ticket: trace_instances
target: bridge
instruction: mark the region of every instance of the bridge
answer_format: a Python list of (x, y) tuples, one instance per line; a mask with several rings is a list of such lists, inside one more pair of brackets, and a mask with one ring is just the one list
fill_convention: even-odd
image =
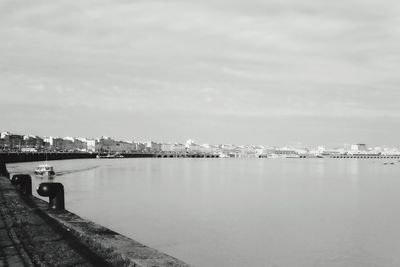
[(348, 154), (346, 155), (342, 154), (344, 155), (332, 155), (328, 156), (331, 158), (340, 159), (377, 159), (400, 159), (400, 155), (353, 155)]
[(159, 152), (153, 154), (153, 157), (160, 158), (217, 158), (220, 156), (217, 154), (208, 153), (194, 152)]

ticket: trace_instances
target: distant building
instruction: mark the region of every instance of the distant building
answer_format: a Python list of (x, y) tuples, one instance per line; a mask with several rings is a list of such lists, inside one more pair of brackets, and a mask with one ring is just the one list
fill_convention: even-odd
[(24, 136), (23, 137), (23, 141), (24, 139), (23, 146), (25, 148), (31, 148), (40, 149), (44, 148), (45, 143), (43, 139), (37, 136), (31, 135), (26, 135)]
[(355, 144), (351, 146), (351, 150), (354, 151), (366, 151), (368, 150), (366, 144)]
[(149, 141), (145, 142), (146, 146), (151, 152), (156, 153), (162, 151), (162, 145), (161, 143), (157, 143), (152, 141)]
[(63, 138), (62, 141), (61, 150), (65, 152), (71, 152), (76, 150), (75, 147), (75, 140), (73, 138), (67, 137), (65, 138)]
[(174, 152), (174, 145), (170, 143), (162, 143), (161, 146), (161, 151), (164, 152)]
[(72, 151), (77, 151), (86, 152), (87, 150), (87, 144), (86, 139), (78, 138), (77, 138), (73, 140)]
[(8, 132), (1, 132), (0, 137), (1, 139), (5, 139), (6, 135), (7, 136), (12, 134)]
[(96, 140), (92, 139), (88, 139), (90, 140), (86, 140), (87, 147), (87, 151), (90, 152), (95, 152), (96, 150)]
[(136, 144), (136, 150), (139, 152), (148, 152), (149, 150), (148, 151), (146, 143), (138, 142), (134, 144)]
[(114, 147), (115, 147), (115, 143), (116, 141), (108, 137), (105, 137), (103, 136), (96, 140), (96, 144), (95, 145), (96, 151), (101, 152), (111, 152)]
[(199, 146), (199, 149), (201, 153), (211, 153), (212, 151), (211, 146), (208, 144), (203, 144)]
[(23, 135), (12, 134), (8, 132), (3, 132), (2, 134), (1, 132), (1, 137), (3, 140), (4, 144), (3, 146), (9, 150), (18, 151), (22, 148), (24, 140), (23, 137)]
[(201, 152), (201, 148), (199, 144), (197, 144), (192, 140), (187, 140), (185, 146), (187, 151), (190, 152)]
[(127, 153), (131, 153), (135, 151), (136, 150), (136, 146), (133, 142), (127, 141), (116, 141), (115, 144), (116, 145), (112, 148), (111, 149), (112, 152)]
[(50, 147), (53, 146), (53, 137), (51, 136), (49, 137), (44, 137), (43, 139), (46, 147)]

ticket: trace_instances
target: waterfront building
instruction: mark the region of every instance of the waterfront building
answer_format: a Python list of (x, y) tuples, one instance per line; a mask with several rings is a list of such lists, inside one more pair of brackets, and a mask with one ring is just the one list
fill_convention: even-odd
[(351, 150), (356, 152), (361, 151), (366, 151), (368, 150), (366, 144), (353, 144), (355, 145), (351, 145)]
[(95, 152), (96, 148), (96, 140), (92, 139), (88, 139), (86, 140), (87, 150), (89, 152)]
[(221, 155), (222, 154), (227, 155), (231, 157), (235, 157), (235, 154), (236, 146), (235, 146), (231, 144), (221, 144), (219, 147)]
[(146, 146), (151, 152), (156, 153), (161, 152), (162, 150), (162, 145), (161, 143), (157, 143), (152, 141), (148, 141), (144, 143), (146, 143)]
[(174, 145), (170, 143), (162, 143), (161, 146), (161, 151), (164, 152), (173, 152), (174, 150)]
[(27, 135), (23, 136), (23, 141), (24, 139), (23, 146), (25, 148), (33, 148), (37, 150), (43, 149), (45, 145), (44, 139), (41, 138), (37, 136), (31, 135)]
[(0, 137), (0, 138), (4, 140), (6, 136), (10, 135), (12, 134), (7, 131), (3, 132), (1, 132)]
[(50, 148), (52, 151), (63, 152), (73, 152), (82, 151), (80, 152), (86, 151), (87, 147), (87, 146), (86, 142), (80, 139), (76, 139), (72, 137), (67, 137), (63, 138), (59, 137), (51, 137), (46, 139), (48, 142), (49, 140), (48, 144), (51, 144)]
[(139, 152), (148, 152), (149, 150), (147, 149), (147, 145), (144, 143), (142, 142), (138, 142), (134, 144), (136, 144), (136, 150)]
[(113, 147), (115, 146), (115, 140), (108, 137), (102, 136), (96, 140), (95, 146), (95, 150), (99, 152), (111, 152)]
[(52, 137), (52, 147), (51, 145), (52, 150), (57, 151), (62, 151), (63, 149), (63, 142), (64, 142), (63, 138), (57, 137)]
[(199, 146), (199, 149), (201, 153), (211, 153), (211, 148), (209, 144), (203, 144)]
[(173, 151), (179, 153), (185, 153), (186, 151), (186, 146), (184, 144), (180, 143), (175, 143), (173, 147)]
[(3, 143), (4, 150), (5, 149), (12, 151), (19, 151), (23, 145), (23, 135), (13, 134), (12, 134), (8, 132), (3, 132), (2, 134), (1, 132), (1, 137), (4, 141), (3, 140), (4, 145)]
[(134, 145), (132, 141), (116, 141), (114, 146), (111, 149), (112, 152), (125, 153), (130, 153), (135, 152), (136, 148), (135, 143)]
[(46, 137), (46, 135), (43, 139), (46, 147), (50, 147), (53, 146), (53, 138), (52, 136)]
[(68, 137), (64, 137), (66, 138), (62, 138), (61, 145), (61, 151), (68, 152), (70, 152), (75, 151), (74, 138)]
[(384, 148), (382, 154), (387, 155), (391, 155), (389, 156), (396, 155), (400, 155), (400, 153), (398, 149), (396, 148)]
[(255, 154), (259, 155), (257, 156), (264, 154), (264, 150), (265, 150), (264, 146), (260, 145), (256, 146), (253, 147), (253, 148), (255, 152)]
[(218, 145), (210, 145), (210, 149), (212, 154), (220, 154), (220, 149)]
[(187, 151), (190, 152), (197, 153), (201, 152), (201, 150), (200, 145), (194, 142), (194, 141), (190, 139), (186, 141), (185, 146)]
[(84, 138), (75, 138), (73, 142), (73, 151), (76, 151), (87, 152), (87, 140)]

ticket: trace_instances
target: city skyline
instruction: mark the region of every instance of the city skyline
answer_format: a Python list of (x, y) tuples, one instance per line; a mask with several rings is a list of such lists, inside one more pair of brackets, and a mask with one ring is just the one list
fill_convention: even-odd
[(388, 0), (384, 2), (352, 0), (344, 2), (326, 0), (321, 2), (288, 0), (250, 1), (188, 1), (103, 1), (96, 3), (86, 0), (78, 2), (45, 0), (39, 2), (17, 1), (3, 1), (0, 5), (0, 126), (19, 132), (31, 132), (43, 136), (49, 133), (55, 136), (96, 136), (100, 133), (122, 140), (133, 138), (137, 140), (185, 140), (189, 137), (210, 143), (269, 144), (281, 145), (301, 142), (308, 146), (323, 144), (358, 143), (397, 145), (400, 119), (398, 80), (400, 36), (398, 25), (400, 14), (400, 2)]
[(6, 135), (15, 135), (28, 138), (41, 138), (45, 140), (54, 139), (62, 139), (70, 141), (76, 140), (85, 142), (89, 141), (97, 141), (101, 139), (108, 139), (120, 142), (127, 142), (144, 144), (146, 143), (167, 144), (178, 144), (178, 145), (191, 143), (201, 145), (208, 145), (217, 146), (221, 145), (246, 146), (253, 146), (255, 147), (260, 146), (264, 148), (286, 148), (291, 149), (295, 148), (300, 149), (318, 149), (322, 147), (325, 149), (351, 149), (352, 146), (357, 145), (362, 145), (366, 147), (366, 149), (374, 149), (378, 148), (382, 149), (386, 148), (391, 149), (400, 149), (400, 144), (396, 145), (378, 144), (367, 144), (362, 142), (329, 144), (325, 143), (318, 144), (314, 146), (308, 146), (300, 142), (283, 144), (283, 145), (267, 143), (230, 143), (226, 142), (216, 143), (212, 143), (202, 140), (187, 138), (183, 140), (164, 140), (160, 141), (147, 139), (140, 140), (132, 138), (125, 139), (121, 139), (110, 136), (103, 135), (91, 136), (73, 136), (69, 135), (65, 136), (45, 135), (41, 136), (33, 133), (23, 133), (6, 130), (7, 131), (0, 130), (1, 138)]

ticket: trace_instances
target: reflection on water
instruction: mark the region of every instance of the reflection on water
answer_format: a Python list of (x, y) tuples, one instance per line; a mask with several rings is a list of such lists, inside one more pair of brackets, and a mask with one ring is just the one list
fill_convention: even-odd
[[(58, 175), (53, 179), (65, 185), (67, 209), (153, 247), (197, 266), (400, 266), (400, 217), (397, 212), (400, 201), (400, 164), (384, 165), (380, 160), (292, 159), (281, 160), (257, 159), (95, 159), (51, 161)], [(8, 164), (10, 172), (32, 172), (38, 163)], [(35, 188), (43, 179), (33, 178)]]

